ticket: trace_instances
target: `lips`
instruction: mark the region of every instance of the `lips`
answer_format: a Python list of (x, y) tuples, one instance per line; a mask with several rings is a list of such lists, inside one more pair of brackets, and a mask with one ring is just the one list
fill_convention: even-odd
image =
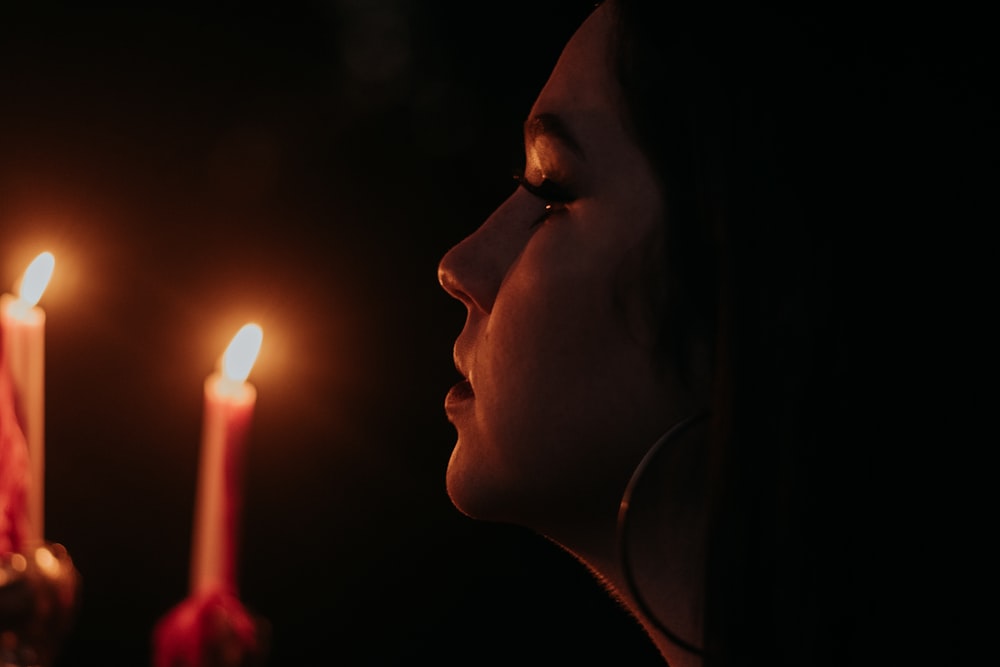
[(457, 400), (463, 400), (474, 397), (474, 393), (471, 384), (468, 380), (463, 380), (452, 387), (449, 393), (451, 396)]
[(445, 410), (451, 415), (463, 405), (468, 403), (476, 396), (469, 378), (470, 374), (467, 363), (469, 359), (461, 353), (462, 335), (456, 341), (453, 350), (453, 357), (455, 368), (461, 378), (449, 391), (445, 400)]
[(444, 411), (448, 416), (450, 421), (454, 421), (458, 413), (472, 404), (472, 400), (476, 395), (472, 388), (472, 384), (467, 380), (462, 380), (449, 390), (447, 395), (444, 400)]

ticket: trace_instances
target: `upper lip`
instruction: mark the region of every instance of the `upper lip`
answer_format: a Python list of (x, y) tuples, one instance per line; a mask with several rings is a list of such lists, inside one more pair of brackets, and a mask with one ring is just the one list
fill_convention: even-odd
[(467, 373), (457, 359), (455, 361), (455, 367), (464, 380), (468, 380), (468, 375)]
[(464, 380), (469, 381), (469, 373), (460, 359), (457, 349), (457, 341), (453, 353), (453, 359), (455, 367), (458, 372)]

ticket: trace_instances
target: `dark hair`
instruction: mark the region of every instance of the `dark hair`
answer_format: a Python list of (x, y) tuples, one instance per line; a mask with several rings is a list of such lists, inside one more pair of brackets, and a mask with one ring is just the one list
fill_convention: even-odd
[(859, 641), (853, 531), (865, 500), (856, 483), (857, 502), (844, 501), (838, 485), (857, 479), (859, 446), (835, 431), (849, 409), (847, 332), (842, 325), (853, 282), (835, 273), (848, 260), (839, 213), (849, 207), (840, 172), (863, 136), (849, 135), (843, 114), (845, 73), (821, 22), (745, 4), (677, 3), (611, 0), (618, 16), (616, 67), (623, 94), (628, 125), (661, 181), (667, 210), (663, 264), (662, 347), (682, 371), (694, 339), (713, 341), (714, 365), (708, 480), (711, 519), (706, 584), (706, 664), (849, 664)]

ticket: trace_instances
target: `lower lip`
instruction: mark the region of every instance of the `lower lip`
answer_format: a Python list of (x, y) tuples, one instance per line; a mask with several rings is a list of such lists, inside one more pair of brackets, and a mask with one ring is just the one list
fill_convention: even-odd
[(469, 401), (474, 397), (474, 393), (468, 379), (458, 383), (451, 388), (448, 393), (445, 400), (445, 409), (449, 410)]

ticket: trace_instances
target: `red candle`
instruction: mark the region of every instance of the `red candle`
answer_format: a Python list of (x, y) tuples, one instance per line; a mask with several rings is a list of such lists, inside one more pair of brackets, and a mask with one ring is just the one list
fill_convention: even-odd
[(231, 342), (221, 360), (220, 369), (208, 377), (204, 385), (204, 414), (193, 539), (190, 581), (190, 593), (195, 596), (217, 591), (235, 595), (237, 587), (239, 525), (242, 512), (242, 473), (244, 452), (256, 399), (256, 389), (246, 379), (257, 357), (262, 341), (262, 332), (260, 326), (250, 323), (241, 328)]
[(0, 298), (0, 324), (3, 328), (2, 338), (13, 392), (17, 417), (27, 443), (29, 459), (29, 477), (27, 487), (28, 523), (25, 537), (28, 547), (36, 546), (44, 539), (44, 478), (45, 462), (44, 439), (44, 355), (45, 313), (37, 304), (48, 284), (54, 268), (54, 259), (51, 253), (43, 252), (32, 261), (24, 272), (17, 290), (18, 295), (4, 294)]

